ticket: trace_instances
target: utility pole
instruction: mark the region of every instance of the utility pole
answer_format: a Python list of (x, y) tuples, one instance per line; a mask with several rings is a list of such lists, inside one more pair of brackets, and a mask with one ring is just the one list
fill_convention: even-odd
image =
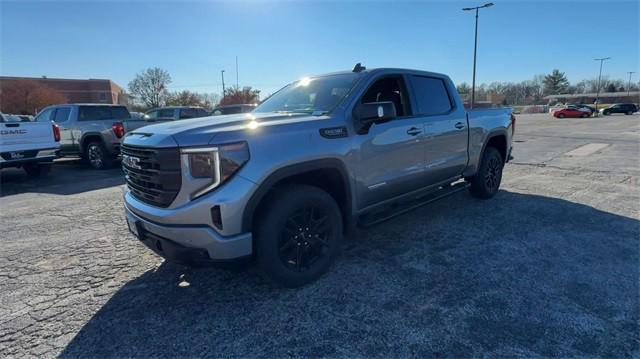
[(238, 56), (236, 56), (236, 88), (239, 89), (239, 83), (238, 66)]
[(224, 74), (225, 70), (221, 70), (222, 83), (222, 87), (223, 91), (222, 95), (223, 99), (225, 95), (225, 87)]
[(598, 80), (597, 87), (595, 103), (595, 110), (596, 116), (599, 114), (598, 109), (599, 97), (601, 78), (603, 62), (610, 59), (610, 57), (605, 57), (607, 58), (598, 58), (593, 60), (598, 61), (600, 61), (600, 67)]
[(627, 72), (629, 75), (629, 77), (627, 89), (627, 97), (630, 97), (630, 93), (631, 79), (633, 73), (635, 73), (634, 71), (631, 71)]
[(480, 8), (485, 8), (495, 5), (492, 3), (487, 3), (479, 7), (464, 8), (461, 10), (466, 11), (470, 11), (475, 10), (475, 24), (474, 47), (473, 67), (472, 88), (472, 93), (470, 105), (470, 108), (473, 109), (475, 101), (475, 90), (476, 68), (477, 46), (478, 20), (478, 13)]

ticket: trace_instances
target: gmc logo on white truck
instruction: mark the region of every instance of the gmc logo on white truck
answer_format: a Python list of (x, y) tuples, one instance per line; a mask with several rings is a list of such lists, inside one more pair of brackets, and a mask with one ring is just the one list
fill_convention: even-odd
[(0, 135), (22, 135), (27, 134), (27, 130), (21, 129), (17, 129), (19, 130), (0, 130)]

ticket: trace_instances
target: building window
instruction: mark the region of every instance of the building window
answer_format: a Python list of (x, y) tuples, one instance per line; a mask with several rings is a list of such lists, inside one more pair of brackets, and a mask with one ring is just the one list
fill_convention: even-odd
[(106, 102), (107, 98), (106, 93), (102, 92), (101, 91), (98, 95), (100, 103), (101, 102)]

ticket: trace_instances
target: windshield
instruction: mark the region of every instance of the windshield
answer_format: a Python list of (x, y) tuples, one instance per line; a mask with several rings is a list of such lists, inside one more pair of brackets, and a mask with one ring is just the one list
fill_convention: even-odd
[(311, 113), (327, 113), (334, 109), (347, 95), (353, 87), (359, 78), (359, 74), (355, 73), (350, 73), (346, 74), (331, 75), (313, 78), (305, 78), (290, 84), (281, 89), (256, 108), (253, 112)]

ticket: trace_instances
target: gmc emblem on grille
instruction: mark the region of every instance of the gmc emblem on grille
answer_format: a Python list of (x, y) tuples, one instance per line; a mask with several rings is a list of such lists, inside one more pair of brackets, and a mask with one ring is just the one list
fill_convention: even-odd
[(139, 163), (140, 162), (140, 158), (132, 156), (127, 155), (123, 155), (122, 162), (123, 160), (124, 165), (131, 168), (138, 169), (142, 169)]

